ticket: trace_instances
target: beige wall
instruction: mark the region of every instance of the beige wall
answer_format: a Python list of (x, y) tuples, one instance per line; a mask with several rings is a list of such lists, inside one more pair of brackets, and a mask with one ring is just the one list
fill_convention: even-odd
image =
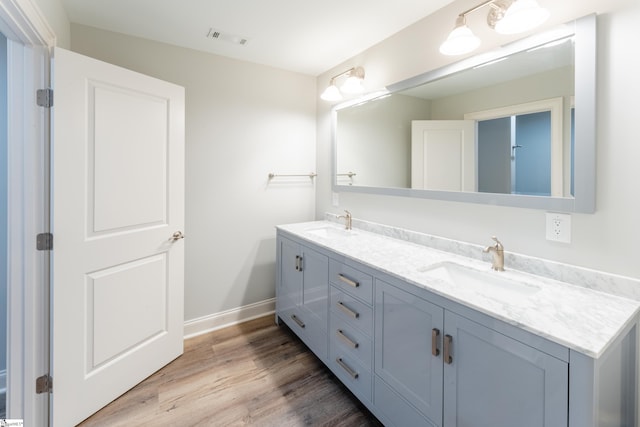
[[(594, 12), (598, 13), (598, 37), (597, 204), (596, 214), (572, 214), (572, 244), (562, 244), (545, 241), (545, 211), (354, 193), (340, 193), (340, 208), (332, 207), (331, 180), (326, 173), (319, 177), (316, 204), (316, 215), (319, 219), (327, 211), (336, 213), (346, 208), (357, 218), (379, 222), (479, 244), (488, 244), (492, 235), (500, 236), (508, 251), (546, 258), (633, 277), (640, 277), (637, 246), (640, 241), (640, 201), (637, 185), (640, 180), (640, 146), (637, 142), (637, 124), (635, 101), (640, 95), (640, 58), (632, 53), (631, 45), (640, 38), (640, 4), (635, 0), (575, 0), (559, 2), (540, 0), (553, 14), (546, 27), (562, 23)], [(366, 70), (368, 90), (373, 90), (457, 60), (438, 54), (438, 47), (453, 25), (456, 15), (477, 3), (473, 0), (459, 0), (368, 50), (319, 76), (317, 91), (319, 96), (331, 76), (351, 66), (363, 66)], [(331, 153), (330, 106), (318, 98), (317, 157), (319, 171), (330, 171)], [(482, 51), (510, 41), (507, 37), (494, 35), (483, 22), (485, 14), (477, 11), (468, 21), (483, 41)]]
[[(315, 216), (321, 218), (325, 211), (336, 212), (349, 207), (356, 217), (481, 244), (494, 234), (500, 236), (509, 250), (640, 278), (636, 244), (640, 239), (640, 227), (635, 223), (640, 214), (636, 183), (640, 181), (640, 145), (635, 143), (634, 99), (640, 95), (640, 60), (628, 50), (630, 41), (640, 38), (640, 6), (635, 0), (539, 1), (553, 11), (548, 27), (594, 12), (599, 14), (597, 213), (572, 215), (574, 239), (570, 245), (546, 242), (544, 211), (351, 193), (340, 193), (340, 208), (331, 206), (331, 146), (330, 107), (318, 97), (332, 75), (355, 64), (366, 68), (368, 89), (373, 90), (454, 61), (436, 52), (439, 44), (451, 28), (458, 12), (476, 4), (476, 0), (460, 0), (318, 77), (317, 84), (308, 77), (76, 25), (70, 31), (59, 0), (36, 0), (58, 37), (59, 45), (65, 47), (68, 39), (73, 50), (186, 86), (187, 92), (187, 262), (186, 319), (191, 319), (226, 310), (273, 296), (274, 224), (304, 220), (314, 215), (314, 189), (307, 183), (266, 185), (267, 172), (312, 171), (317, 165)], [(484, 13), (476, 12), (468, 20), (483, 41), (482, 50), (507, 42), (484, 28)], [(314, 147), (318, 162), (314, 167)]]
[(63, 48), (70, 48), (71, 39), (70, 34), (70, 23), (61, 1), (62, 0), (32, 0), (34, 4), (36, 4), (45, 18), (48, 24), (54, 32), (56, 36), (56, 45)]
[[(573, 92), (574, 83), (573, 79), (574, 71), (572, 67), (566, 67), (559, 69), (553, 70), (500, 84), (437, 99), (431, 101), (432, 114), (430, 118), (434, 120), (445, 119), (464, 119), (465, 114), (536, 101), (559, 97), (565, 97), (568, 102)], [(567, 102), (567, 108), (571, 103)]]
[[(338, 123), (339, 150), (336, 154), (338, 173), (355, 172), (357, 175), (351, 179), (341, 176), (339, 183), (344, 184), (371, 186), (402, 187), (411, 187), (411, 120), (421, 118), (429, 118), (431, 112), (430, 101), (397, 94), (339, 111), (337, 119)], [(364, 148), (362, 141), (366, 141)]]
[(314, 215), (314, 184), (309, 178), (291, 181), (275, 180), (269, 185), (268, 173), (306, 173), (315, 170), (315, 78), (186, 49), (73, 24), (71, 50), (184, 86), (186, 91), (186, 251), (185, 319), (190, 320), (275, 297), (275, 224), (311, 220)]

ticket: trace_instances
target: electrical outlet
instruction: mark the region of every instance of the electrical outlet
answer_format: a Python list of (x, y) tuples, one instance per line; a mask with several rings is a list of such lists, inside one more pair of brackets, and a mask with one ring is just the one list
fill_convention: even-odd
[(335, 207), (339, 207), (339, 193), (335, 192), (332, 192), (332, 206)]
[(546, 212), (546, 240), (565, 243), (571, 243), (571, 215), (565, 214)]

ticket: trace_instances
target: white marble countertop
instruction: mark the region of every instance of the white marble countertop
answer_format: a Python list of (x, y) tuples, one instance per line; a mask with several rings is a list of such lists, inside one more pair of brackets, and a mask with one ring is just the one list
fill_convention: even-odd
[[(347, 233), (341, 225), (327, 221), (316, 221), (296, 224), (281, 225), (277, 228), (434, 293), (594, 358), (598, 358), (630, 322), (634, 321), (640, 309), (640, 302), (594, 290), (514, 270), (498, 272), (491, 270), (490, 263), (355, 228)], [(496, 285), (484, 286), (467, 282), (457, 284), (436, 268), (443, 263), (454, 263), (477, 271), (477, 276), (496, 280)], [(509, 288), (509, 282), (513, 283), (513, 288)]]

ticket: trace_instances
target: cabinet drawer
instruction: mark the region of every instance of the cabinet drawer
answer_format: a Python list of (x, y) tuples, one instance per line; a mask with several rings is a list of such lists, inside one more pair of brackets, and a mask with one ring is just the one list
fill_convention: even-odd
[(329, 366), (334, 373), (349, 389), (352, 392), (360, 399), (364, 399), (370, 403), (372, 396), (372, 376), (371, 371), (362, 366), (355, 358), (347, 354), (334, 349), (331, 353), (329, 359)]
[(329, 339), (331, 348), (337, 351), (354, 357), (366, 368), (372, 370), (372, 340), (361, 332), (353, 327), (347, 322), (332, 312), (330, 319)]
[(373, 329), (373, 309), (359, 300), (331, 286), (331, 311), (350, 325), (357, 328), (371, 338)]
[(362, 272), (338, 261), (331, 260), (329, 274), (330, 282), (343, 291), (359, 298), (369, 304), (373, 304), (373, 283), (372, 276)]

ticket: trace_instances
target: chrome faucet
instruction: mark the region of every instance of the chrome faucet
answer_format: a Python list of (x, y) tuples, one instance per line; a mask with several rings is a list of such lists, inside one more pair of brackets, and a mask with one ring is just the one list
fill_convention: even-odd
[(501, 242), (497, 238), (496, 236), (492, 236), (492, 238), (496, 243), (495, 245), (486, 247), (483, 251), (484, 253), (492, 252), (493, 258), (492, 269), (498, 271), (504, 271), (504, 248)]
[(351, 230), (352, 228), (352, 217), (351, 213), (347, 210), (345, 210), (346, 215), (344, 215), (338, 216), (338, 219), (344, 218), (345, 220), (345, 229), (347, 230)]

